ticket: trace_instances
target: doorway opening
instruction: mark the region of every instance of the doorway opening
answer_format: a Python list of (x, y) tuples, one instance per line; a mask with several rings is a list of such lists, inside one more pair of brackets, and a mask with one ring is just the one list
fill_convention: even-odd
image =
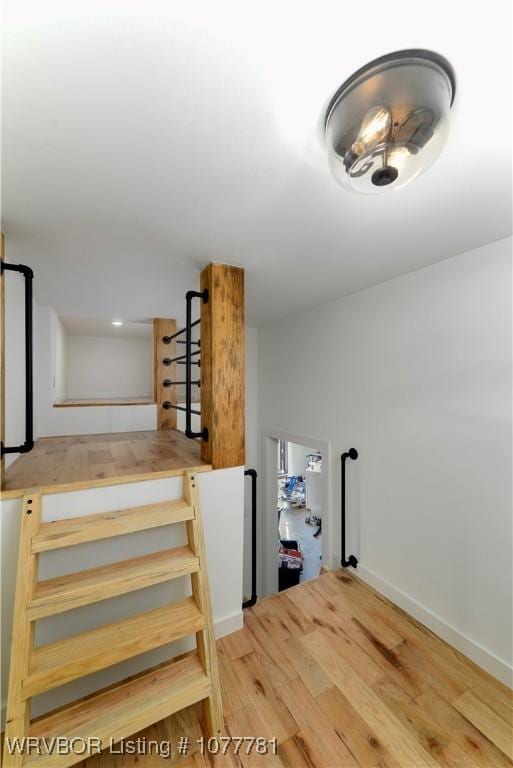
[(323, 494), (322, 455), (318, 447), (311, 447), (284, 440), (278, 439), (276, 487), (279, 548), (278, 555), (278, 590), (281, 591), (319, 576), (322, 563), (322, 504)]

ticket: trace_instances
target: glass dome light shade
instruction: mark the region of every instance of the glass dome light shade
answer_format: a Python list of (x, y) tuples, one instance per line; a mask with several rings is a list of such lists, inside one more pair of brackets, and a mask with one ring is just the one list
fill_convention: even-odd
[(450, 109), (454, 98), (455, 85), (454, 74), (450, 65), (443, 57), (429, 51), (407, 50), (381, 57), (360, 70), (344, 83), (334, 96), (327, 110), (325, 128), (330, 168), (335, 179), (344, 187), (363, 193), (378, 193), (388, 189), (399, 189), (434, 162), (444, 145), (448, 134)]

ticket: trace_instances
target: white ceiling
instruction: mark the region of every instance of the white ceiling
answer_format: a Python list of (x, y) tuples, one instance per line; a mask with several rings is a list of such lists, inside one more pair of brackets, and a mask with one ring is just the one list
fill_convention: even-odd
[(114, 326), (111, 320), (106, 320), (94, 318), (81, 318), (80, 317), (59, 317), (67, 335), (76, 336), (82, 336), (126, 338), (145, 339), (152, 340), (153, 336), (153, 326), (151, 322), (123, 322), (123, 326)]
[[(354, 291), (511, 234), (511, 6), (509, 2), (408, 1), (324, 2), (320, 0), (222, 3), (91, 0), (44, 1), (3, 0), (3, 218), (8, 258), (33, 265), (37, 300), (53, 305), (60, 315), (136, 320), (156, 316), (183, 316), (185, 290), (197, 285), (199, 269), (212, 260), (245, 266), (248, 323), (261, 324), (319, 302)], [(382, 54), (409, 46), (432, 49), (449, 58), (457, 73), (457, 93), (448, 145), (433, 168), (403, 189), (379, 196), (360, 196), (338, 187), (329, 174), (318, 125), (324, 107), (336, 87), (361, 65)]]

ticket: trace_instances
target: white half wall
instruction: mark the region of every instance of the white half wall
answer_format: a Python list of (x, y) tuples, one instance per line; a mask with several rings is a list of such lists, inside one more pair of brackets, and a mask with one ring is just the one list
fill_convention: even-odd
[[(62, 372), (64, 355), (73, 354), (70, 344), (71, 335), (66, 337), (64, 350), (62, 335), (59, 329), (60, 321), (54, 310), (48, 306), (37, 306), (35, 317), (35, 394), (37, 417), (37, 432), (39, 437), (148, 430), (156, 429), (157, 418), (156, 405), (113, 406), (58, 408), (53, 407), (54, 402), (62, 395)], [(118, 345), (121, 340), (115, 340)]]
[[(216, 635), (220, 637), (243, 627), (241, 606), (244, 484), (243, 467), (201, 473), (198, 473), (201, 511), (204, 524), (208, 570), (210, 579)], [(37, 622), (36, 643), (41, 644), (112, 622), (132, 614), (152, 609), (190, 593), (188, 579), (182, 578), (68, 612)], [(185, 543), (185, 530), (182, 524), (72, 547), (64, 550), (44, 553), (40, 556), (40, 578), (47, 578), (121, 560)], [(173, 499), (182, 498), (182, 478), (175, 477), (44, 496), (43, 520), (61, 519)], [(22, 499), (2, 501), (1, 526), (1, 557), (2, 621), (1, 626), (2, 668), (2, 727), (4, 722), (10, 653), (12, 620)], [(180, 653), (192, 647), (190, 641), (180, 641), (63, 686), (36, 698), (33, 702), (33, 716), (47, 711)]]
[[(512, 684), (512, 418), (511, 239), (506, 239), (288, 318), (259, 329), (259, 423), (265, 439), (265, 428), (319, 437), (332, 445), (332, 566), (339, 566), (340, 453), (354, 445), (360, 457), (347, 465), (348, 552), (354, 552), (361, 561), (357, 573), (496, 676)], [(292, 348), (299, 354), (283, 354)]]
[(68, 362), (68, 352), (67, 335), (61, 319), (57, 316), (55, 327), (56, 333), (55, 346), (55, 378), (54, 383), (56, 398), (58, 400), (65, 399), (68, 395), (68, 370), (67, 366)]

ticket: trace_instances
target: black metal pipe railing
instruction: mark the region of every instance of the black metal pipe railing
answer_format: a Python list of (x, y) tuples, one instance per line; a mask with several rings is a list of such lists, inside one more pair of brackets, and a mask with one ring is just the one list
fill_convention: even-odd
[(252, 489), (251, 494), (251, 534), (252, 538), (251, 543), (251, 598), (243, 603), (241, 608), (245, 609), (251, 607), (257, 602), (257, 588), (256, 584), (257, 576), (257, 526), (256, 521), (257, 499), (257, 473), (255, 469), (249, 469), (244, 472), (244, 476), (250, 476)]
[(185, 385), (186, 389), (186, 424), (185, 435), (190, 439), (201, 438), (206, 441), (208, 440), (208, 430), (205, 426), (200, 432), (193, 431), (191, 427), (192, 403), (192, 353), (191, 349), (192, 343), (192, 329), (196, 323), (192, 323), (192, 302), (194, 298), (200, 298), (204, 303), (208, 303), (209, 295), (208, 288), (203, 291), (188, 291), (186, 294), (186, 363), (185, 371), (186, 377)]
[(349, 566), (356, 568), (357, 567), (358, 561), (355, 555), (350, 555), (346, 560), (346, 525), (345, 494), (345, 465), (347, 458), (354, 460), (358, 459), (358, 451), (354, 448), (350, 448), (349, 451), (341, 454), (341, 565), (345, 568)]
[[(185, 381), (173, 381), (167, 380), (165, 381), (170, 383), (166, 384), (164, 385), (166, 386), (179, 385), (185, 385), (188, 383)], [(201, 383), (201, 381), (199, 380), (195, 380), (190, 382), (191, 385), (195, 385), (199, 387), (200, 387)]]
[[(187, 411), (186, 407), (182, 406), (172, 403), (169, 401), (165, 401), (162, 405), (163, 408), (167, 410), (170, 409), (178, 410), (180, 411), (187, 412)], [(197, 410), (191, 409), (191, 414), (201, 415), (201, 412)]]
[[(182, 355), (181, 355), (171, 358), (164, 358), (163, 362), (168, 361), (164, 363), (167, 365), (171, 365), (174, 362), (178, 362), (184, 360), (186, 365), (186, 361), (187, 355), (186, 353)], [(194, 356), (201, 354), (201, 350), (194, 350), (196, 351), (191, 351), (191, 357)]]
[[(187, 411), (186, 407), (182, 406), (172, 403), (169, 401), (164, 401), (162, 405), (163, 408), (167, 410), (170, 409), (179, 410), (185, 412)], [(192, 414), (201, 415), (201, 412), (197, 410), (191, 409), (190, 411)]]
[[(187, 327), (184, 328), (171, 335), (167, 335), (162, 338), (163, 343), (170, 344), (172, 340), (176, 338), (182, 334), (187, 331)], [(202, 320), (198, 319), (192, 322), (190, 328), (194, 327), (198, 325)]]
[[(200, 360), (194, 362), (192, 358), (201, 354), (201, 341), (192, 341), (192, 329), (200, 323), (201, 318), (192, 322), (192, 299), (201, 298), (204, 303), (208, 303), (208, 289), (201, 292), (193, 291), (188, 291), (186, 295), (186, 323), (184, 328), (174, 334), (162, 338), (163, 343), (168, 344), (182, 333), (186, 333), (186, 339), (178, 341), (179, 344), (185, 344), (185, 354), (176, 356), (172, 358), (167, 357), (162, 360), (164, 365), (169, 366), (174, 363), (185, 365), (185, 380), (174, 381), (166, 378), (162, 383), (165, 388), (177, 385), (185, 385), (185, 407), (178, 405), (167, 400), (162, 403), (162, 407), (167, 410), (172, 409), (185, 412), (186, 420), (185, 435), (192, 439), (201, 438), (208, 441), (208, 429), (205, 428), (199, 432), (193, 432), (191, 424), (191, 415), (201, 415), (201, 411), (192, 408), (192, 386), (201, 387), (201, 379), (192, 380), (192, 365), (200, 367)], [(192, 344), (198, 346), (197, 350), (192, 351)]]
[(23, 275), (25, 282), (25, 441), (22, 445), (14, 446), (6, 446), (1, 442), (1, 456), (10, 453), (27, 453), (34, 447), (33, 432), (33, 330), (32, 307), (32, 290), (33, 272), (31, 268), (21, 264), (17, 265), (1, 261), (1, 273), (5, 270), (18, 272)]

